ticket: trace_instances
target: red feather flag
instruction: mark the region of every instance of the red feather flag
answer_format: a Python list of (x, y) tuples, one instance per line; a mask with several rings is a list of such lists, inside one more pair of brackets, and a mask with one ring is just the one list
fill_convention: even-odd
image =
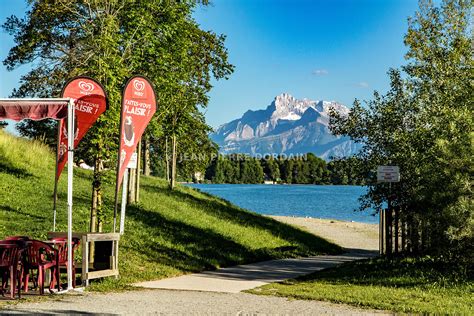
[(141, 76), (134, 76), (128, 80), (123, 92), (121, 118), (119, 155), (117, 179), (117, 188), (120, 186), (123, 176), (132, 155), (136, 148), (138, 143), (148, 124), (156, 111), (156, 98), (154, 90), (150, 82), (145, 78)]
[[(63, 89), (62, 94), (62, 98), (70, 98), (74, 99), (75, 105), (75, 119), (74, 148), (76, 148), (81, 140), (90, 128), (107, 108), (107, 96), (103, 88), (99, 83), (92, 79), (84, 76), (80, 76), (72, 79), (67, 83)], [(64, 167), (67, 162), (67, 145), (68, 137), (66, 125), (63, 118), (59, 123), (59, 135), (57, 155), (58, 166), (57, 164), (56, 180), (58, 180)]]

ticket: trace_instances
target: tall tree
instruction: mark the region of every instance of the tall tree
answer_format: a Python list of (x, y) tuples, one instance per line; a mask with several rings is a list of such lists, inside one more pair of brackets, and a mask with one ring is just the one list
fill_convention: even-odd
[[(224, 78), (234, 69), (227, 61), (227, 52), (224, 46), (224, 38), (209, 31), (202, 31), (192, 17), (192, 10), (202, 1), (106, 0), (31, 0), (25, 18), (10, 17), (3, 26), (5, 30), (14, 36), (15, 45), (10, 51), (4, 63), (9, 70), (23, 64), (33, 63), (32, 70), (21, 78), (21, 86), (13, 92), (14, 96), (58, 96), (62, 86), (70, 77), (77, 75), (89, 75), (103, 84), (108, 94), (110, 107), (99, 119), (83, 140), (78, 150), (78, 156), (93, 157), (94, 167), (93, 195), (91, 211), (91, 230), (100, 229), (106, 214), (102, 210), (103, 200), (102, 195), (107, 169), (113, 169), (116, 159), (121, 92), (125, 78), (138, 73), (148, 76), (156, 86), (160, 103), (153, 127), (159, 135), (167, 136), (166, 131), (170, 131), (175, 140), (181, 124), (182, 117), (188, 118), (207, 102), (207, 92), (211, 89), (210, 78)], [(177, 154), (172, 158), (175, 166)], [(173, 148), (178, 148), (174, 140)]]
[[(401, 214), (411, 226), (411, 249), (425, 252), (442, 253), (446, 256), (473, 253), (465, 249), (474, 242), (474, 217), (472, 203), (472, 184), (473, 166), (472, 162), (473, 90), (472, 28), (470, 23), (472, 6), (471, 1), (455, 0), (445, 0), (438, 8), (430, 1), (420, 1), (420, 8), (415, 17), (409, 19), (409, 28), (404, 40), (408, 50), (406, 57), (409, 63), (402, 68), (404, 74), (397, 70), (389, 70), (391, 89), (386, 95), (375, 94), (364, 108), (357, 100), (347, 118), (332, 112), (332, 129), (335, 134), (348, 135), (355, 140), (363, 143), (363, 148), (358, 156), (364, 163), (366, 175), (371, 176), (377, 165), (390, 164), (400, 165), (402, 181), (391, 188), (394, 204), (402, 210)], [(380, 206), (390, 193), (387, 187), (371, 182), (369, 193), (365, 196), (363, 207)]]

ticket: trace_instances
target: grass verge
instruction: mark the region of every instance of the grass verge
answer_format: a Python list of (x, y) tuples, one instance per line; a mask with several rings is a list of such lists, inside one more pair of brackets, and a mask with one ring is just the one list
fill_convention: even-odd
[(348, 263), (338, 267), (326, 270), (293, 280), (271, 284), (249, 291), (251, 293), (265, 295), (273, 295), (301, 299), (328, 301), (338, 303), (344, 303), (360, 307), (388, 310), (399, 312), (410, 313), (459, 314), (472, 315), (474, 311), (474, 283), (461, 268), (427, 257), (419, 259), (408, 258), (389, 260), (380, 258)]
[[(125, 290), (133, 282), (157, 279), (226, 266), (272, 259), (311, 255), (339, 253), (341, 249), (330, 242), (299, 229), (239, 208), (224, 200), (181, 186), (170, 192), (165, 181), (151, 177), (141, 177), (140, 203), (127, 207), (125, 233), (120, 242), (120, 252), (119, 266), (122, 277), (118, 280), (111, 278), (92, 283), (92, 289), (100, 291)], [(0, 130), (0, 239), (12, 235), (26, 235), (43, 240), (52, 228), (52, 199), (54, 172), (53, 154), (43, 145), (9, 135)], [(91, 172), (75, 168), (73, 230), (79, 232), (88, 231), (92, 176)], [(104, 231), (112, 231), (114, 173), (110, 172), (104, 195), (105, 222)], [(66, 199), (66, 177), (64, 173), (59, 184), (58, 231), (67, 231)]]

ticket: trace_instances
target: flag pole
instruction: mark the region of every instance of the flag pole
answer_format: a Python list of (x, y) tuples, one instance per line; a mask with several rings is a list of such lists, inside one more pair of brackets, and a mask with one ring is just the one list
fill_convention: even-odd
[[(123, 112), (121, 107), (120, 119), (119, 138), (119, 143), (117, 159), (116, 178), (115, 198), (114, 199), (114, 210), (113, 229), (113, 233), (116, 233), (117, 220), (118, 202), (118, 196), (120, 188), (120, 183), (119, 178), (121, 165), (121, 149), (122, 135), (123, 121), (122, 123), (123, 117)], [(123, 101), (123, 95), (122, 97), (122, 103)], [(122, 106), (123, 108), (123, 103)]]
[(58, 182), (59, 157), (61, 141), (60, 137), (61, 135), (62, 120), (58, 120), (57, 133), (57, 145), (56, 158), (55, 179), (54, 185), (53, 200), (53, 232), (57, 231), (56, 230), (56, 222), (57, 208), (57, 204), (58, 194), (57, 196)]
[(68, 173), (68, 190), (67, 194), (68, 214), (68, 223), (67, 246), (67, 256), (68, 260), (67, 271), (67, 276), (68, 290), (73, 289), (73, 280), (72, 269), (73, 267), (72, 262), (73, 258), (72, 247), (72, 217), (73, 195), (73, 176), (74, 142), (74, 135), (75, 131), (74, 129), (75, 115), (74, 102), (70, 97), (68, 107)]

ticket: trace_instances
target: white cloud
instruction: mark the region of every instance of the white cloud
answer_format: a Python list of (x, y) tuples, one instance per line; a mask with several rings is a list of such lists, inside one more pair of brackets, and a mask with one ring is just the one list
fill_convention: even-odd
[(365, 89), (370, 87), (368, 83), (363, 81), (361, 82), (359, 82), (354, 85), (359, 88), (363, 88)]
[(312, 71), (312, 75), (319, 76), (324, 76), (329, 74), (328, 70), (324, 69), (316, 69)]

